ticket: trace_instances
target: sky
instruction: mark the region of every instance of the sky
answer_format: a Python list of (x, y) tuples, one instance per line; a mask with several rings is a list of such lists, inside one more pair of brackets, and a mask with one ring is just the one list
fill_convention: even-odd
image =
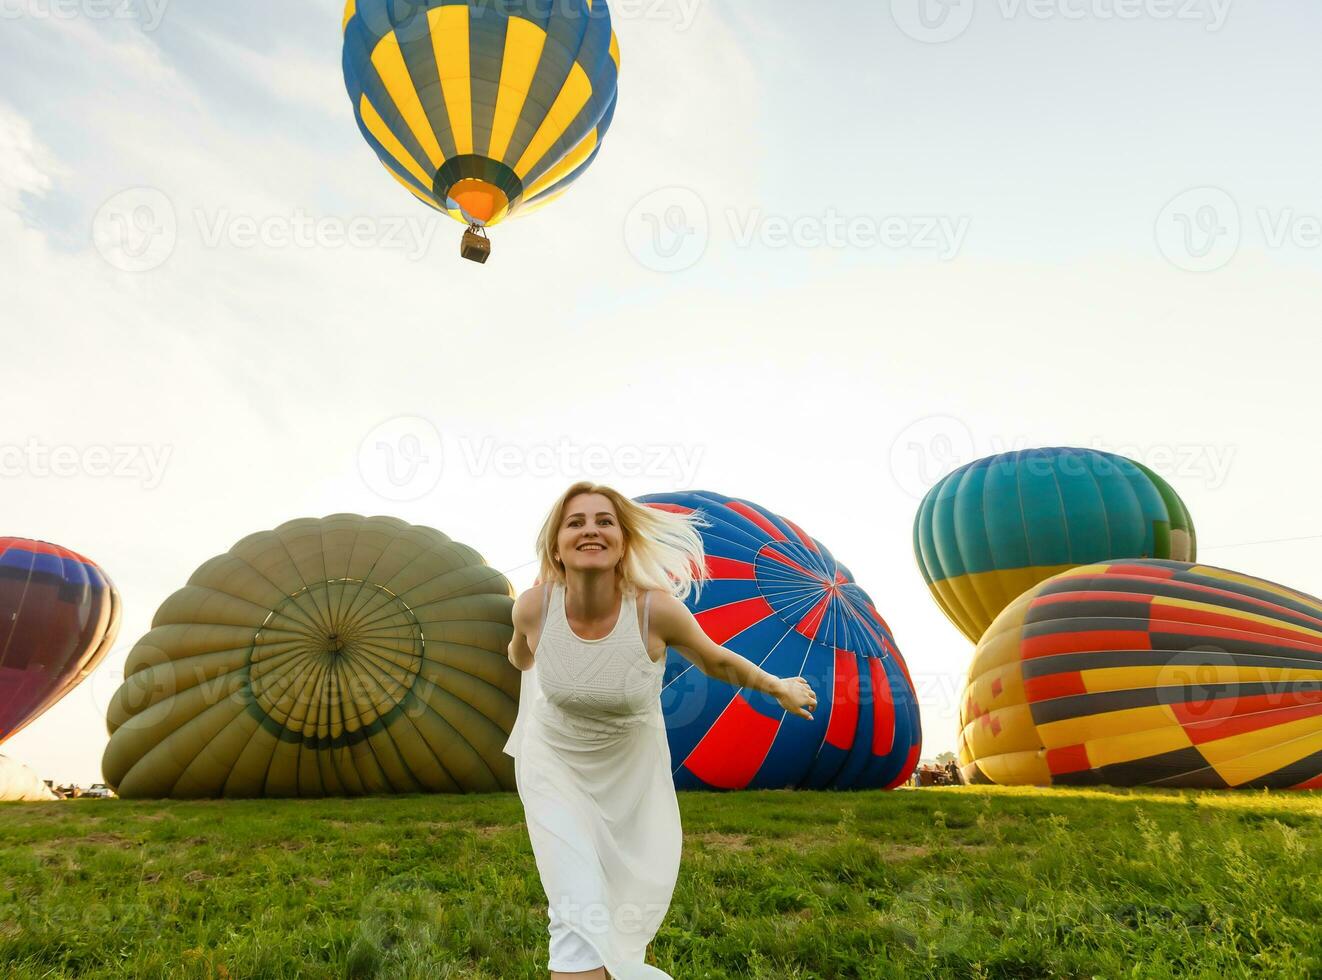
[(1322, 462), (1315, 442), (1322, 317), (1322, 133), (1314, 123), (1322, 86), (1317, 5), (1196, 0), (918, 0), (807, 6), (782, 0), (616, 0), (612, 7), (623, 59), (619, 113), (589, 175), (551, 208), (493, 229), (495, 255), (485, 267), (458, 259), (459, 226), (422, 208), (385, 173), (357, 132), (340, 73), (340, 4), (331, 0), (199, 4), (170, 0), (0, 0), (0, 305), (7, 356), (0, 360), (0, 534), (52, 540), (97, 560), (119, 586), (126, 613), (117, 645), (88, 680), (2, 749), (56, 781), (99, 782), (107, 705), (156, 608), (203, 562), (247, 534), (296, 518), (346, 512), (395, 515), (472, 545), (520, 589), (532, 584), (534, 537), (554, 496), (576, 478), (597, 478), (629, 494), (701, 488), (760, 502), (826, 543), (876, 601), (912, 669), (922, 709), (925, 758), (955, 747), (959, 695), (973, 648), (931, 601), (911, 553), (912, 520), (924, 490), (956, 465), (1004, 449), (1064, 444), (1120, 451), (1152, 466), (1183, 495), (1198, 527), (1201, 560), (1322, 594)]

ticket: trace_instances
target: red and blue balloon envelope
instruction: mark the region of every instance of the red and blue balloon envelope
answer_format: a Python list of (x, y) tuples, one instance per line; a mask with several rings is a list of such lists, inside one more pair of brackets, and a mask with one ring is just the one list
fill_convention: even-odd
[(668, 652), (662, 699), (677, 789), (869, 789), (894, 787), (906, 781), (916, 767), (921, 745), (919, 714), (913, 684), (892, 635), (871, 600), (827, 548), (787, 520), (751, 502), (708, 492), (651, 494), (637, 499), (648, 506), (682, 513), (700, 511), (710, 526), (702, 529), (710, 579), (687, 605), (710, 638), (780, 677), (805, 677), (819, 697), (813, 721), (790, 714), (768, 695), (709, 678), (673, 648)]
[(19, 538), (0, 538), (0, 743), (20, 730), (71, 691), (105, 658), (114, 643), (120, 624), (121, 600), (112, 582), (95, 563), (69, 550), (51, 544)]

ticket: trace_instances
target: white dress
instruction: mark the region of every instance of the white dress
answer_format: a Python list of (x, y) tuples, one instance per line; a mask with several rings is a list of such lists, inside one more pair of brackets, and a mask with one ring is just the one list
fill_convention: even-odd
[(579, 639), (570, 629), (564, 611), (564, 588), (557, 583), (550, 591), (533, 669), (523, 673), (518, 719), (504, 751), (515, 758), (515, 774), (538, 870), (549, 903), (550, 971), (578, 972), (604, 966), (616, 980), (670, 980), (670, 974), (644, 963), (645, 952), (668, 911), (678, 874), (682, 847), (682, 832), (660, 697), (665, 664), (652, 662), (640, 634), (635, 597), (625, 594), (614, 630), (595, 642)]

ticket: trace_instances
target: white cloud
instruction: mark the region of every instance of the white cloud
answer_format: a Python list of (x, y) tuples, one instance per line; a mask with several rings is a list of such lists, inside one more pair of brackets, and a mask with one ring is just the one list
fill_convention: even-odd
[(51, 186), (50, 170), (52, 166), (48, 151), (37, 142), (30, 122), (10, 106), (0, 102), (0, 206), (16, 212), (20, 207), (20, 197), (24, 194), (40, 196), (46, 193)]

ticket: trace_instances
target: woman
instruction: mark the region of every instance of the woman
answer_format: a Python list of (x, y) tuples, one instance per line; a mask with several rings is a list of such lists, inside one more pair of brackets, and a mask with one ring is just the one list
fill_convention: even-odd
[(675, 648), (708, 676), (772, 695), (788, 713), (811, 720), (817, 697), (804, 678), (780, 679), (708, 638), (681, 600), (707, 575), (697, 518), (641, 506), (609, 488), (584, 482), (571, 486), (552, 507), (538, 540), (541, 585), (520, 595), (515, 605), (509, 659), (523, 674), (518, 720), (504, 751), (515, 758), (516, 780), (549, 909), (551, 979), (636, 980), (670, 976), (644, 962), (646, 949), (666, 916), (678, 873), (683, 838), (660, 697), (667, 648)]

